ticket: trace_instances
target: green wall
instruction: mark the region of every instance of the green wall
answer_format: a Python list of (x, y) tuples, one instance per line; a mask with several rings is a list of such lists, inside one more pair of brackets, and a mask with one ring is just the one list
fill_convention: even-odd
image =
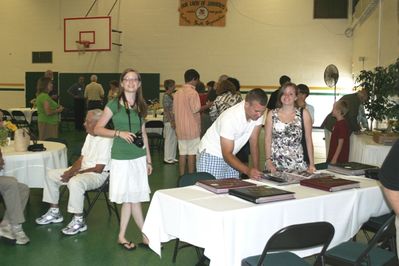
[[(62, 73), (54, 72), (54, 81), (55, 87), (58, 91), (59, 99), (61, 105), (70, 110), (73, 110), (73, 98), (66, 92), (73, 84), (77, 82), (80, 76), (84, 76), (87, 85), (90, 81), (90, 76), (94, 73)], [(160, 99), (160, 73), (140, 73), (142, 80), (143, 94), (145, 99), (148, 100)], [(25, 97), (26, 106), (30, 108), (30, 101), (35, 97), (37, 80), (44, 75), (44, 72), (26, 72), (25, 77), (26, 92)], [(109, 81), (114, 80), (119, 80), (120, 76), (120, 73), (95, 73), (98, 78), (98, 83), (102, 84), (106, 95), (108, 94), (109, 86)]]

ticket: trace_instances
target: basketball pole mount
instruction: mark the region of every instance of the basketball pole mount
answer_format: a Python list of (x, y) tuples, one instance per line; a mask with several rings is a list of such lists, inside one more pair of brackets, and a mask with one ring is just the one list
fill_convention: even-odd
[[(112, 32), (115, 33), (122, 34), (122, 31), (116, 29), (112, 29)], [(123, 45), (120, 43), (112, 42), (112, 46), (113, 45), (121, 47)]]

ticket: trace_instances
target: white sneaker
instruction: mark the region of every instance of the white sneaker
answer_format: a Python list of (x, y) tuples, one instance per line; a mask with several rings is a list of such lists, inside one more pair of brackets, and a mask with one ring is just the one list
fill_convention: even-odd
[(87, 230), (87, 225), (86, 225), (84, 220), (83, 217), (78, 217), (74, 216), (71, 221), (66, 227), (61, 230), (63, 234), (70, 235), (74, 235)]
[(11, 229), (12, 233), (16, 240), (16, 244), (20, 245), (24, 245), (28, 243), (29, 243), (30, 239), (27, 236), (23, 230), (21, 225), (16, 225), (18, 226), (12, 226)]
[(11, 225), (9, 223), (8, 225), (2, 226), (0, 228), (0, 237), (4, 237), (12, 240), (15, 240), (15, 236), (12, 233), (11, 229)]
[(17, 225), (8, 225), (0, 227), (0, 236), (13, 240), (17, 240), (16, 241), (15, 243), (19, 245), (23, 245), (27, 244), (30, 240), (26, 235), (23, 230), (21, 225), (19, 224)]
[(63, 221), (63, 217), (59, 211), (57, 212), (52, 211), (52, 208), (50, 208), (45, 214), (35, 220), (37, 224), (42, 225), (44, 225), (52, 223), (59, 223)]

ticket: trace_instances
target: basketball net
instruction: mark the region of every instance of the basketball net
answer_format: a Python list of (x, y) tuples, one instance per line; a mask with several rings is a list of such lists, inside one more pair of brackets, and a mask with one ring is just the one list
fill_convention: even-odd
[(88, 41), (76, 41), (77, 47), (79, 54), (85, 54), (86, 50), (86, 49), (90, 48), (90, 42)]

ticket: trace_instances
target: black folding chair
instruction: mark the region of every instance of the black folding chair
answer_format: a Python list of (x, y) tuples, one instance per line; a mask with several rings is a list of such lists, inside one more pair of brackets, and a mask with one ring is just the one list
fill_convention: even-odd
[(36, 136), (38, 136), (38, 115), (37, 111), (33, 111), (32, 114), (31, 121), (29, 125), (29, 127), (32, 133)]
[[(212, 174), (205, 172), (195, 172), (197, 173), (186, 174), (182, 176), (178, 179), (178, 182), (177, 186), (180, 187), (190, 186), (195, 184), (198, 180), (204, 180), (215, 179), (215, 178)], [(193, 246), (187, 243), (180, 245), (180, 241), (177, 237), (175, 244), (172, 262), (175, 263), (176, 261), (177, 254), (180, 249), (188, 247), (195, 247), (196, 251), (199, 261), (196, 265), (200, 265), (204, 260), (205, 262), (206, 258), (203, 254), (203, 250), (201, 248)]]
[(150, 120), (145, 123), (145, 126), (147, 131), (147, 135), (149, 143), (150, 148), (156, 147), (159, 150), (161, 150), (163, 143), (163, 133), (164, 125), (163, 121), (154, 120)]
[(16, 124), (16, 122), (12, 115), (11, 114), (11, 113), (6, 110), (1, 110), (1, 111), (3, 114), (3, 121), (11, 121), (11, 122)]
[[(87, 218), (90, 212), (99, 198), (102, 193), (104, 195), (104, 199), (106, 203), (109, 215), (111, 216), (112, 214), (111, 210), (114, 212), (118, 220), (119, 223), (120, 219), (120, 218), (118, 210), (116, 203), (111, 204), (111, 203), (108, 197), (109, 185), (109, 174), (107, 178), (104, 182), (100, 187), (95, 189), (89, 190), (85, 192), (85, 197), (88, 203), (88, 207), (85, 209), (84, 214), (85, 218)], [(90, 200), (89, 195), (89, 193), (94, 193), (95, 195), (93, 200)]]
[[(367, 222), (362, 225), (361, 230), (364, 234), (368, 242), (370, 242), (372, 238), (370, 234), (369, 235), (370, 232), (374, 234), (378, 232), (378, 231), (391, 216), (392, 216), (393, 212), (391, 213), (375, 217), (371, 217)], [(391, 251), (396, 253), (397, 252), (396, 245), (396, 229), (393, 227), (391, 231), (386, 234), (384, 239), (381, 239), (380, 243), (380, 247), (384, 248), (388, 248)]]
[(260, 266), (261, 265), (309, 265), (304, 259), (289, 251), (292, 250), (299, 250), (313, 247), (322, 246), (322, 248), (316, 259), (314, 265), (325, 265), (324, 258), (325, 253), (334, 235), (335, 230), (331, 223), (325, 222), (315, 222), (309, 223), (291, 225), (277, 231), (267, 242), (261, 255), (253, 256), (243, 259), (241, 265), (245, 266), (254, 265)]
[[(120, 221), (120, 217), (118, 209), (116, 203), (111, 203), (108, 196), (109, 188), (109, 174), (103, 184), (99, 187), (95, 189), (85, 191), (84, 195), (88, 205), (84, 210), (84, 217), (87, 218), (90, 212), (101, 195), (102, 194), (103, 194), (105, 202), (106, 202), (108, 212), (111, 217), (112, 213), (111, 211), (113, 211), (118, 220), (119, 223)], [(60, 194), (60, 199), (64, 195), (67, 190), (67, 186), (64, 186), (61, 191)], [(92, 199), (91, 200), (89, 194), (94, 194), (94, 198)]]
[(330, 265), (345, 266), (354, 265), (358, 266), (363, 265), (378, 266), (387, 265), (398, 265), (397, 257), (395, 252), (389, 251), (381, 248), (377, 245), (381, 240), (386, 238), (394, 229), (395, 225), (395, 215), (392, 213), (388, 220), (387, 219), (371, 240), (367, 243), (361, 243), (350, 240), (338, 245), (326, 252), (326, 262)]
[(13, 110), (11, 113), (16, 123), (18, 128), (28, 128), (29, 126), (29, 124), (23, 112), (19, 110)]

